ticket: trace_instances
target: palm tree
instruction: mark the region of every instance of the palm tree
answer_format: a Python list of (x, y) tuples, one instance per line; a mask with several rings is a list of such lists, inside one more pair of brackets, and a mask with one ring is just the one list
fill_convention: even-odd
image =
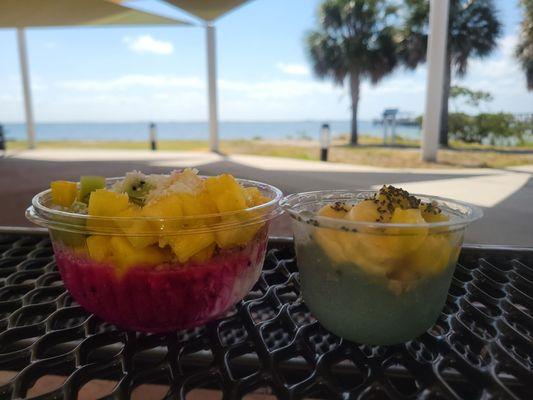
[[(468, 69), (468, 63), (471, 58), (480, 58), (487, 57), (497, 46), (497, 40), (501, 35), (502, 29), (493, 0), (450, 0), (449, 23), (445, 72), (439, 141), (442, 146), (448, 146), (448, 103), (450, 91), (452, 71), (459, 76), (464, 76)], [(419, 64), (425, 61), (426, 56), (429, 10), (429, 2), (425, 0), (404, 0), (405, 6), (405, 19), (403, 25), (399, 56), (402, 62), (409, 68), (415, 68)]]
[(318, 17), (319, 22), (317, 28), (307, 34), (306, 39), (308, 52), (316, 75), (321, 78), (330, 78), (337, 84), (341, 86), (348, 80), (352, 106), (352, 118), (350, 144), (356, 146), (358, 141), (357, 118), (357, 112), (360, 95), (360, 84), (363, 79), (369, 78), (374, 85), (382, 78), (393, 70), (397, 64), (397, 46), (395, 39), (397, 30), (393, 24), (397, 9), (385, 0), (325, 0), (319, 8)]
[(533, 0), (522, 0), (521, 3), (524, 13), (524, 17), (521, 26), (520, 40), (516, 50), (516, 54), (526, 75), (528, 90), (533, 90)]

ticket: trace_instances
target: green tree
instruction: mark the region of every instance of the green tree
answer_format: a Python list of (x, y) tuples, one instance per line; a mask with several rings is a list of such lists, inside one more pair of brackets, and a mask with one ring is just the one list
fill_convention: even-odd
[(329, 78), (341, 86), (348, 81), (352, 105), (352, 118), (350, 144), (356, 146), (358, 141), (357, 118), (357, 113), (360, 96), (360, 84), (363, 79), (368, 78), (374, 85), (397, 66), (397, 44), (395, 40), (397, 31), (395, 26), (397, 9), (389, 1), (383, 0), (325, 0), (319, 8), (318, 17), (318, 27), (306, 35), (306, 46), (315, 74), (322, 79)]
[(523, 9), (524, 15), (521, 25), (520, 39), (516, 50), (516, 54), (526, 75), (528, 89), (533, 91), (533, 0), (521, 0), (521, 4)]
[[(445, 73), (439, 142), (444, 146), (448, 146), (448, 104), (450, 93), (452, 72), (459, 76), (465, 75), (468, 69), (468, 63), (471, 58), (482, 58), (488, 56), (497, 46), (497, 39), (501, 36), (502, 28), (493, 0), (450, 0), (449, 21)], [(415, 68), (426, 59), (429, 10), (429, 2), (425, 0), (404, 0), (405, 8), (405, 17), (402, 30), (402, 36), (399, 54), (401, 60), (408, 68)]]
[(481, 91), (477, 91), (464, 87), (456, 85), (452, 85), (450, 88), (450, 92), (449, 96), (451, 99), (460, 98), (464, 98), (467, 104), (473, 107), (477, 107), (483, 102), (489, 102), (493, 100), (493, 96), (489, 92)]

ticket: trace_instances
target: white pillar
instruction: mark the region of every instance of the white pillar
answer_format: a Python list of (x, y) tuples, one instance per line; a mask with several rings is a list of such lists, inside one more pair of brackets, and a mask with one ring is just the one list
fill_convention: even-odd
[(209, 130), (210, 134), (209, 138), (210, 146), (210, 150), (214, 152), (219, 152), (218, 122), (217, 101), (216, 63), (215, 26), (208, 22), (206, 25), (207, 53), (208, 90), (209, 120)]
[(17, 35), (18, 45), (23, 91), (24, 100), (27, 135), (28, 149), (35, 149), (35, 126), (32, 103), (30, 81), (29, 73), (27, 52), (25, 32), (24, 28), (17, 28)]
[(436, 161), (437, 157), (439, 134), (440, 127), (444, 77), (445, 69), (446, 45), (448, 33), (448, 24), (449, 0), (430, 0), (429, 32), (427, 54), (427, 77), (426, 92), (425, 111), (423, 120), (422, 155), (422, 160), (432, 162)]

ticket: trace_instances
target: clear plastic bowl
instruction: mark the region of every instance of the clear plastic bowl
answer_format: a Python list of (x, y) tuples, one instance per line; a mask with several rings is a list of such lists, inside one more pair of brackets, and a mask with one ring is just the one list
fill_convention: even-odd
[[(246, 180), (237, 180), (245, 187), (257, 187), (262, 195), (272, 199), (265, 204), (234, 212), (173, 218), (127, 217), (99, 217), (61, 211), (51, 208), (51, 193), (49, 189), (36, 195), (26, 213), (27, 218), (34, 223), (48, 228), (53, 246), (56, 262), (65, 285), (75, 300), (90, 312), (108, 322), (126, 329), (148, 332), (164, 332), (195, 327), (223, 315), (249, 292), (260, 276), (268, 240), (268, 229), (270, 221), (282, 212), (278, 205), (282, 195), (280, 190), (267, 184)], [(154, 237), (166, 240), (181, 239), (185, 244), (211, 234), (228, 244), (221, 248), (217, 248), (211, 257), (204, 259), (192, 259), (184, 263), (167, 259), (155, 263), (160, 254), (156, 244), (124, 253), (114, 254), (112, 258), (98, 261), (89, 255), (87, 240), (102, 240), (102, 249), (106, 248), (106, 242), (142, 244), (146, 240)], [(108, 187), (121, 177), (106, 180)], [(127, 259), (128, 269), (123, 267)]]
[(432, 196), (415, 195), (424, 202), (436, 201), (446, 215), (450, 216), (450, 221), (418, 224), (394, 224), (374, 222), (361, 222), (317, 216), (317, 211), (325, 205), (337, 202), (353, 203), (371, 197), (375, 191), (338, 191), (310, 192), (291, 195), (282, 200), (281, 206), (292, 217), (294, 237), (303, 298), (311, 311), (323, 325), (334, 333), (353, 341), (372, 345), (400, 343), (414, 338), (423, 333), (435, 323), (444, 305), (463, 240), (465, 228), (472, 222), (482, 216), (482, 211), (478, 208), (461, 202)]

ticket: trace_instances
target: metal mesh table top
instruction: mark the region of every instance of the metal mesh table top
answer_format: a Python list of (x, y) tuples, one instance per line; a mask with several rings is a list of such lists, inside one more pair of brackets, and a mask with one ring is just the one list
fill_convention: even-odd
[(0, 233), (0, 369), (5, 377), (0, 384), (0, 398), (15, 399), (27, 397), (37, 380), (51, 374), (64, 377), (56, 389), (35, 398), (42, 399), (76, 399), (86, 384), (96, 380), (116, 382), (104, 399), (128, 399), (143, 385), (156, 384), (164, 388), (162, 399), (186, 399), (191, 391), (200, 388), (219, 389), (225, 399), (242, 398), (257, 390), (282, 399), (316, 398), (339, 399), (404, 399), (417, 398), (440, 399), (533, 399), (533, 251), (466, 246), (462, 251), (445, 306), (437, 323), (426, 333), (417, 339), (396, 346), (369, 346), (352, 343), (329, 333), (315, 320), (299, 296), (299, 279), (291, 240), (271, 239), (262, 275), (252, 292), (226, 317), (197, 329), (166, 335), (149, 335), (123, 331), (99, 320), (85, 311), (66, 292), (54, 262), (50, 242), (44, 234)]

